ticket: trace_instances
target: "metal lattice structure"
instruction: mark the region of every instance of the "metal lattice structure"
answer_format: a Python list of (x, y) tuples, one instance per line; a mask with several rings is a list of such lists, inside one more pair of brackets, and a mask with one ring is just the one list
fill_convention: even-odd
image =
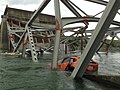
[[(98, 4), (106, 6), (105, 10), (101, 11), (98, 13), (94, 15), (89, 15), (78, 6), (71, 0), (54, 0), (54, 2), (55, 16), (48, 15), (44, 14), (41, 14), (41, 13), (51, 0), (43, 0), (43, 1), (37, 10), (33, 12), (21, 10), (10, 8), (7, 5), (4, 15), (2, 16), (1, 31), (1, 42), (3, 46), (11, 52), (22, 52), (22, 55), (24, 58), (25, 54), (26, 48), (30, 48), (31, 50), (32, 60), (36, 62), (38, 62), (37, 54), (36, 53), (36, 49), (41, 47), (46, 49), (47, 50), (54, 48), (53, 57), (52, 68), (55, 69), (57, 68), (57, 61), (58, 57), (59, 45), (61, 43), (68, 43), (68, 40), (72, 38), (77, 38), (76, 41), (84, 39), (88, 42), (81, 56), (81, 59), (71, 76), (74, 78), (79, 75), (81, 77), (83, 74), (90, 59), (97, 50), (98, 52), (100, 48), (101, 48), (105, 41), (105, 39), (109, 34), (112, 38), (110, 44), (115, 37), (120, 40), (120, 39), (117, 35), (117, 33), (120, 33), (120, 22), (118, 21), (114, 21), (113, 19), (118, 12), (120, 1), (118, 0), (110, 0), (109, 3), (107, 1), (99, 0), (84, 0), (87, 1), (92, 2)], [(74, 17), (63, 17), (61, 16), (60, 5), (60, 1), (76, 16)], [(88, 29), (90, 22), (96, 22), (98, 23), (95, 29), (96, 30), (88, 30)], [(76, 24), (77, 23), (82, 23), (82, 25), (66, 28), (65, 26), (72, 24)], [(74, 32), (73, 34), (69, 36), (65, 36), (63, 33), (67, 32), (70, 31)], [(97, 17), (97, 16), (102, 13), (104, 14), (100, 17)], [(110, 25), (114, 25), (116, 27), (109, 27)], [(89, 36), (88, 33), (92, 33)], [(54, 43), (54, 45), (52, 44), (50, 43)]]

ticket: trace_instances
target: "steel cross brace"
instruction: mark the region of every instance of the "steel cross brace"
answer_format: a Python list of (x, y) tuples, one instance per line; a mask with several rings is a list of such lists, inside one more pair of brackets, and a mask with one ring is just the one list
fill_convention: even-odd
[[(72, 13), (78, 17), (82, 17), (74, 7), (70, 4), (68, 0), (61, 0), (61, 1)], [(83, 23), (86, 25), (88, 25), (88, 23), (86, 22)], [(73, 4), (73, 3), (72, 2), (72, 4)], [(74, 3), (74, 5), (75, 5), (75, 4)]]
[[(51, 0), (44, 0), (42, 3), (33, 15), (30, 19), (26, 25), (26, 27), (30, 26), (35, 19), (38, 15), (46, 6)], [(26, 28), (25, 30), (21, 37), (20, 38), (20, 39), (17, 44), (14, 50), (14, 52), (16, 52), (18, 48), (19, 48), (21, 43), (24, 38), (26, 33), (27, 33), (27, 32)]]
[(38, 62), (37, 54), (36, 51), (34, 42), (31, 30), (31, 28), (27, 27), (26, 26), (27, 31), (27, 35), (25, 36), (28, 36), (30, 47), (31, 51), (32, 59), (34, 62)]
[[(84, 18), (76, 17), (73, 17), (69, 18), (62, 18), (62, 26), (69, 25), (67, 24), (72, 24), (80, 22), (84, 22)], [(98, 22), (100, 18), (94, 17), (87, 17), (87, 21), (90, 22)], [(115, 25), (120, 26), (120, 22), (116, 21), (113, 21), (112, 24)]]
[(120, 3), (120, 0), (110, 0), (106, 7), (106, 8), (103, 14), (96, 27), (94, 32), (93, 33), (93, 34), (86, 47), (81, 56), (81, 60), (79, 60), (79, 61), (71, 75), (72, 78), (81, 77), (82, 77), (89, 63), (91, 58), (92, 58), (95, 53), (95, 52), (100, 44), (105, 34), (107, 29), (108, 29), (116, 14), (120, 6), (119, 7)]
[(15, 44), (13, 36), (11, 32), (10, 33), (11, 30), (9, 25), (7, 21), (7, 24), (8, 34), (9, 40), (10, 40), (13, 47), (14, 49), (16, 46), (16, 44)]
[(99, 4), (103, 5), (107, 5), (108, 2), (103, 0), (85, 0), (87, 1)]

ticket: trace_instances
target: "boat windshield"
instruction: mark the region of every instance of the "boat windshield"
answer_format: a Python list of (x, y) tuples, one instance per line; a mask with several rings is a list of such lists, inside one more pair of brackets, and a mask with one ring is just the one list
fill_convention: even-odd
[(62, 63), (68, 62), (70, 59), (71, 58), (67, 57), (63, 59)]
[(71, 63), (76, 61), (76, 59), (75, 58), (67, 57), (63, 59), (62, 63), (69, 62)]

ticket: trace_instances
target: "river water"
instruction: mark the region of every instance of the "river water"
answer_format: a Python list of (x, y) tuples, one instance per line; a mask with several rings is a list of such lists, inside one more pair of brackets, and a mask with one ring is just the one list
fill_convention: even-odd
[[(39, 63), (34, 63), (31, 59), (31, 58), (24, 59), (17, 56), (1, 55), (0, 56), (0, 90), (120, 90), (120, 89), (116, 89), (113, 87), (108, 86), (110, 85), (105, 85), (97, 83), (93, 81), (87, 80), (89, 79), (84, 78), (81, 80), (73, 80), (69, 78), (68, 72), (60, 71), (61, 70), (52, 71), (48, 65), (51, 61), (52, 59), (52, 55), (50, 54), (46, 55), (44, 55), (39, 58)], [(113, 53), (109, 53), (106, 57), (106, 55), (101, 53), (101, 57), (100, 58), (97, 54), (96, 57), (97, 61), (100, 65), (99, 66), (99, 74), (116, 75), (120, 75), (120, 69), (119, 71), (120, 65), (120, 54), (119, 52), (115, 52)]]

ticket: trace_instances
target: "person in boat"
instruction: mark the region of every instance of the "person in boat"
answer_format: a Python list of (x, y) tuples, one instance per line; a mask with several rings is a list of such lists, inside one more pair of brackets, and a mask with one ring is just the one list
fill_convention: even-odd
[(74, 61), (73, 57), (72, 59), (71, 57), (69, 60), (69, 63), (65, 70), (68, 71), (73, 71), (74, 69), (74, 67), (71, 67), (71, 66)]
[(73, 71), (74, 68), (70, 66), (72, 65), (72, 64), (75, 60), (74, 59), (70, 57), (67, 57), (65, 58), (64, 59), (62, 62), (63, 63), (69, 62), (68, 63), (65, 69), (67, 71)]

